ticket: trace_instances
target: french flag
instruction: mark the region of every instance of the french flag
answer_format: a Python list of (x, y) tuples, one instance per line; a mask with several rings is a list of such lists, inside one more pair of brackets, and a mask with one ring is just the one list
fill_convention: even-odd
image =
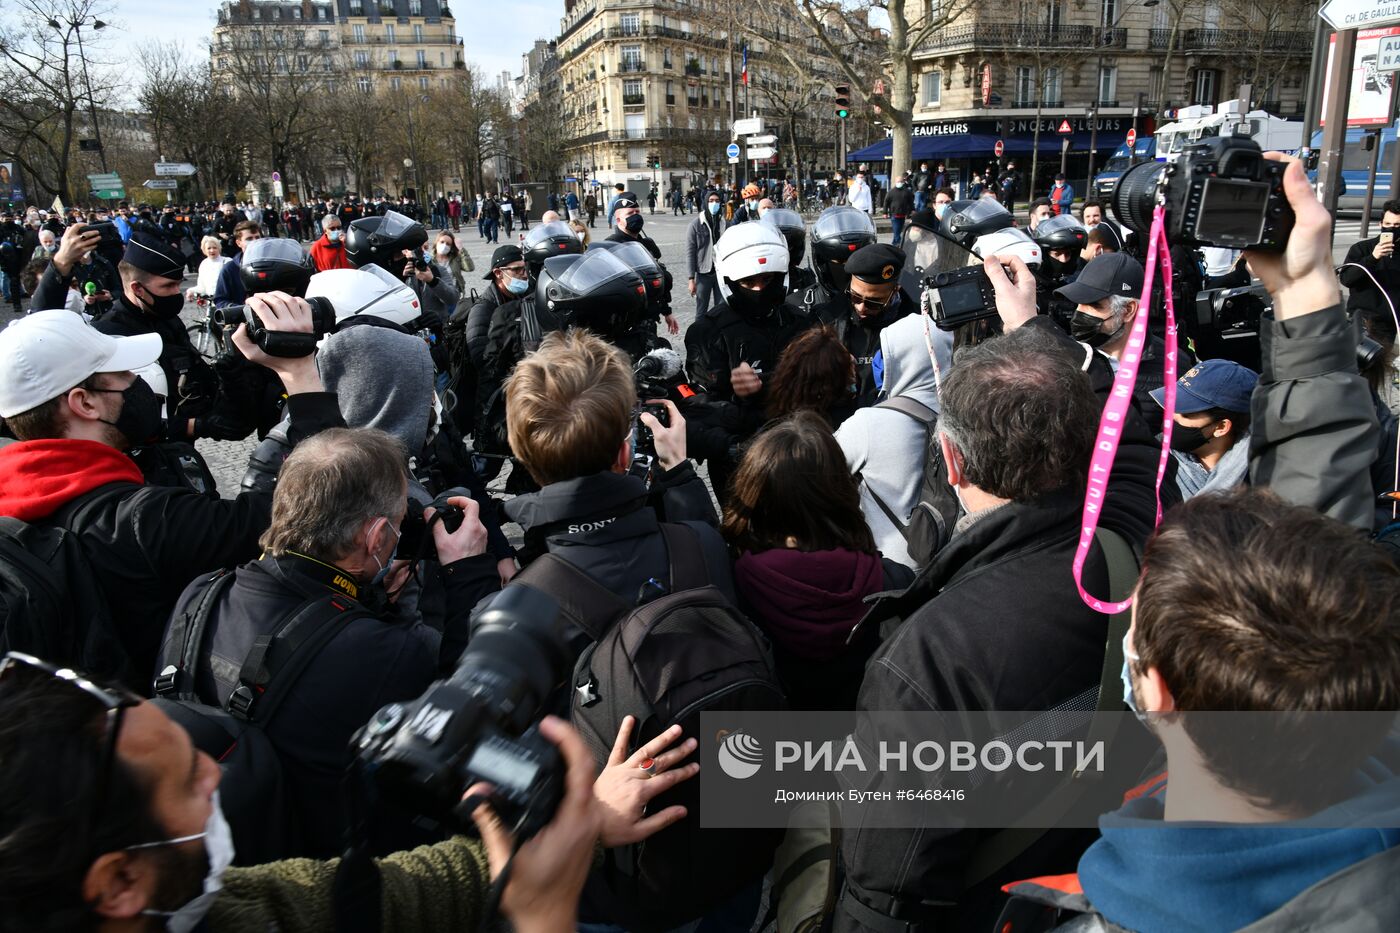
[(744, 45), (742, 49), (741, 78), (743, 85), (747, 87), (749, 82), (747, 66), (748, 52), (747, 45)]

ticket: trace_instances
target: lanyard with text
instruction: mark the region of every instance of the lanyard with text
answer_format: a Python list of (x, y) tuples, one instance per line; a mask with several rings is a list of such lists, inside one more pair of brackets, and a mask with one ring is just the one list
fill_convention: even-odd
[(1114, 378), (1111, 394), (1102, 414), (1092, 455), (1082, 515), (1081, 534), (1073, 564), (1073, 576), (1081, 599), (1092, 609), (1107, 614), (1121, 613), (1131, 605), (1131, 597), (1119, 602), (1100, 600), (1086, 591), (1082, 582), (1083, 568), (1094, 541), (1112, 470), (1148, 336), (1148, 318), (1155, 275), (1159, 262), (1163, 273), (1166, 319), (1164, 365), (1163, 438), (1155, 486), (1157, 510), (1155, 524), (1161, 521), (1160, 492), (1168, 464), (1176, 394), (1177, 339), (1172, 290), (1172, 269), (1165, 229), (1165, 209), (1159, 198), (1150, 229), (1143, 295), (1120, 364)]

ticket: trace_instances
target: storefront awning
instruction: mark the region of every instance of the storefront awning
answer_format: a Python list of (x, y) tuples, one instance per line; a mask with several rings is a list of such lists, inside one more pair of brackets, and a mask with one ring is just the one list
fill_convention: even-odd
[[(912, 141), (912, 160), (968, 158), (994, 158), (995, 134), (975, 132), (937, 136), (915, 136)], [(847, 162), (876, 162), (889, 160), (892, 155), (892, 139), (885, 139), (848, 154)], [(1104, 129), (1097, 134), (1096, 147), (1099, 152), (1111, 152), (1124, 143), (1125, 131)], [(1035, 147), (1034, 136), (1013, 136), (1005, 140), (1005, 153), (1017, 155), (1031, 153)], [(1059, 153), (1062, 136), (1054, 133), (1041, 132), (1038, 149), (1042, 155)], [(1070, 152), (1088, 152), (1092, 135), (1085, 130), (1070, 135)]]

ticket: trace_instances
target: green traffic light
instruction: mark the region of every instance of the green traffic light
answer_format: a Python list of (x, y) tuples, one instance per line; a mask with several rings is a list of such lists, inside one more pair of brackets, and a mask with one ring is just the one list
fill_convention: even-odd
[(845, 119), (849, 117), (849, 109), (842, 108), (837, 110), (837, 116), (841, 119)]

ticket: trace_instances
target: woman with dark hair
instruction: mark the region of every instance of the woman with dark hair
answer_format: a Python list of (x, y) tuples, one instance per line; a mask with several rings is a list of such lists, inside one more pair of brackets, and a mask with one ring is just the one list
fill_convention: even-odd
[(833, 328), (824, 324), (808, 330), (792, 340), (782, 353), (769, 389), (767, 413), (770, 418), (780, 418), (802, 410), (810, 410), (822, 415), (830, 427), (838, 424), (854, 410), (853, 398), (856, 385), (855, 361)]
[(735, 581), (742, 608), (773, 640), (776, 666), (794, 709), (854, 710), (865, 663), (879, 642), (874, 627), (851, 634), (866, 610), (865, 597), (882, 590), (906, 587), (913, 579), (913, 571), (880, 557), (861, 511), (856, 483), (848, 471), (844, 456), (822, 415), (808, 409), (777, 422), (753, 440), (733, 478), (721, 531), (736, 554)]

